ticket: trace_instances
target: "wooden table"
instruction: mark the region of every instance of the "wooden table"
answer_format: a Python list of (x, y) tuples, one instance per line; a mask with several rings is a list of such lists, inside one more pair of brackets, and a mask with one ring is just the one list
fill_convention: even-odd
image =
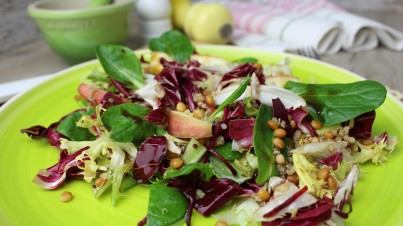
[[(379, 81), (391, 89), (403, 92), (403, 52), (396, 52), (381, 47), (375, 50), (357, 53), (341, 52), (337, 54), (329, 56), (322, 56), (323, 61), (336, 65), (358, 74), (368, 79)], [(41, 39), (34, 42), (0, 53), (0, 83), (56, 72), (69, 66), (66, 62), (54, 53), (53, 53), (44, 40)], [(403, 13), (395, 12), (354, 12), (356, 13), (379, 21), (389, 25), (403, 32)], [(136, 27), (134, 22), (127, 45), (134, 49), (141, 47), (143, 44), (136, 36)]]

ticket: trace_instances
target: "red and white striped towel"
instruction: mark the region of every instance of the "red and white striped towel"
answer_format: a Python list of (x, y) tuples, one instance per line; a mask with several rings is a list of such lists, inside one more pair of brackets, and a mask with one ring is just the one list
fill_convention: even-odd
[(362, 17), (352, 14), (332, 3), (326, 0), (267, 0), (261, 3), (238, 0), (221, 0), (220, 2), (227, 6), (234, 18), (235, 31), (232, 40), (236, 45), (252, 47), (253, 48), (279, 50), (277, 51), (292, 50), (303, 47), (314, 47), (321, 54), (334, 54), (342, 49), (354, 52), (373, 49), (380, 45), (399, 51), (403, 51), (403, 33), (381, 23)]

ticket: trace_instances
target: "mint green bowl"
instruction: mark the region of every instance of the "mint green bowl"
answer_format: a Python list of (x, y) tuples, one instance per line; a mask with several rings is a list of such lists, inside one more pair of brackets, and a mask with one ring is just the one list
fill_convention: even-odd
[(95, 53), (94, 48), (101, 44), (122, 44), (127, 40), (129, 31), (129, 19), (134, 6), (134, 0), (115, 0), (113, 4), (94, 7), (90, 7), (90, 1), (86, 0), (61, 0), (57, 1), (51, 0), (44, 0), (29, 5), (28, 10), (29, 14), (34, 19), (50, 47), (70, 64), (74, 64), (95, 58)]

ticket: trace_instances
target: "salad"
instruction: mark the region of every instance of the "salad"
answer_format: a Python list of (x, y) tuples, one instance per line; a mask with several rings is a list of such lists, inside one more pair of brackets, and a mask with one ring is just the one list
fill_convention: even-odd
[(187, 37), (174, 29), (149, 42), (151, 53), (137, 56), (127, 47), (115, 45), (104, 45), (97, 47), (96, 52), (102, 68), (95, 68), (78, 87), (77, 101), (81, 107), (72, 112), (68, 112), (58, 121), (48, 126), (39, 125), (20, 130), (33, 138), (46, 138), (52, 146), (60, 150), (59, 160), (53, 165), (39, 171), (33, 182), (45, 189), (56, 189), (73, 179), (85, 180), (97, 198), (103, 195), (111, 195), (112, 205), (117, 205), (117, 199), (124, 199), (121, 194), (125, 191), (140, 184), (148, 184), (150, 192), (147, 215), (138, 220), (138, 225), (191, 225), (193, 211), (217, 219), (217, 225), (342, 225), (352, 210), (352, 200), (353, 190), (360, 176), (360, 165), (369, 162), (376, 164), (387, 161), (387, 154), (393, 151), (398, 139), (385, 132), (381, 134), (372, 134), (371, 129), (376, 116), (375, 109), (382, 105), (386, 97), (386, 88), (377, 82), (369, 80), (346, 84), (302, 84), (292, 75), (287, 58), (277, 64), (263, 64), (253, 57), (243, 58), (232, 62), (216, 57), (199, 55)]

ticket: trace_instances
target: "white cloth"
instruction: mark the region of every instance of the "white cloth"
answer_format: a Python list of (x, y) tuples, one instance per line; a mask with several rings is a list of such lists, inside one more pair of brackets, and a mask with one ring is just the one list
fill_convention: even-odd
[(296, 48), (311, 47), (315, 48), (319, 54), (332, 54), (336, 53), (342, 49), (353, 52), (370, 50), (382, 45), (393, 50), (399, 51), (403, 51), (403, 33), (397, 30), (373, 20), (352, 14), (326, 0), (268, 0), (263, 3), (257, 3), (239, 0), (221, 0), (220, 2), (227, 6), (233, 15), (235, 31), (232, 40), (235, 45), (276, 51), (295, 50)]

